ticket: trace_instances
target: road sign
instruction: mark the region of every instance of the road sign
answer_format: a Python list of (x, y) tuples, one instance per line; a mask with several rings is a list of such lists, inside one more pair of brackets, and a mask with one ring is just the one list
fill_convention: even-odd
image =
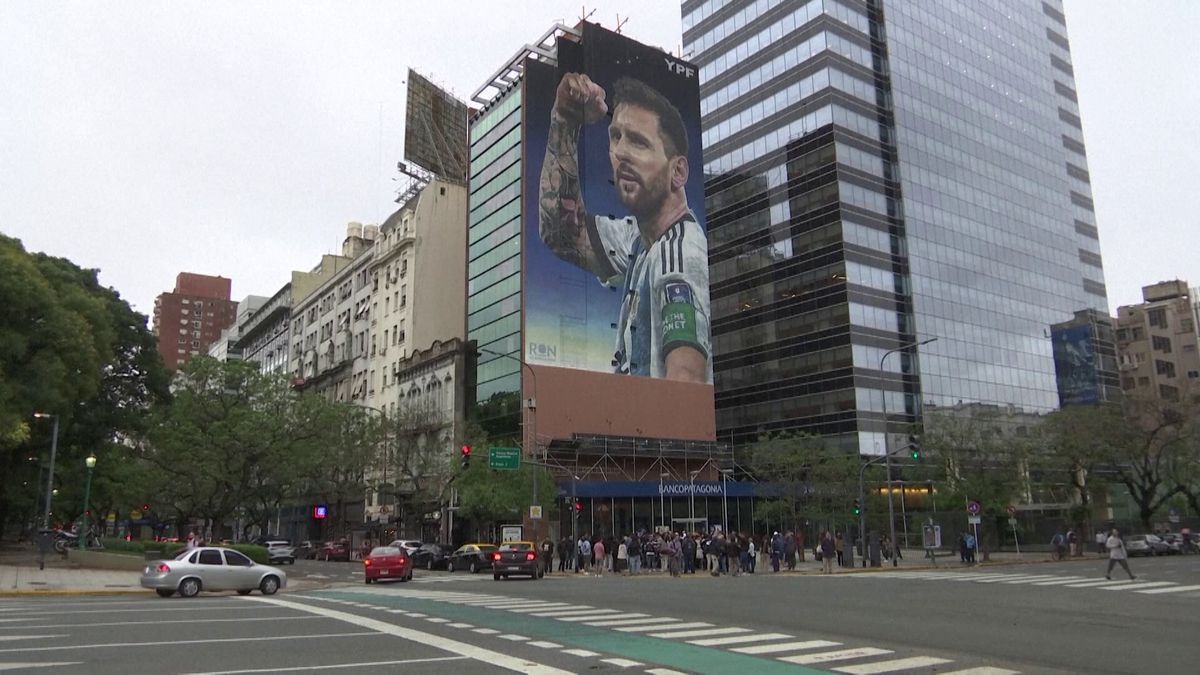
[(1018, 522), (1016, 518), (1009, 518), (1008, 520), (1008, 524), (1013, 527), (1017, 527), (1016, 526)]
[(512, 470), (520, 469), (520, 449), (513, 447), (493, 447), (489, 449), (489, 467), (493, 469)]
[(1015, 505), (1009, 505), (1007, 508), (1007, 512), (1008, 512), (1010, 516), (1015, 516), (1017, 513), (1017, 509)]
[(1175, 524), (1179, 523), (1181, 519), (1179, 510), (1176, 508), (1170, 508), (1168, 514), (1168, 522)]
[(968, 523), (972, 525), (979, 525), (981, 522), (981, 517), (977, 515), (972, 515), (968, 517)]
[(980, 502), (974, 500), (970, 500), (967, 505), (967, 510), (969, 514), (973, 515), (977, 515), (981, 512), (982, 508)]
[(518, 541), (522, 541), (523, 533), (523, 526), (519, 525), (501, 525), (501, 542), (505, 543)]
[(923, 540), (923, 548), (928, 549), (941, 548), (941, 530), (940, 526), (929, 524), (925, 524), (922, 532)]
[(542, 518), (542, 506), (538, 505), (531, 505), (529, 510), (531, 520), (536, 520)]

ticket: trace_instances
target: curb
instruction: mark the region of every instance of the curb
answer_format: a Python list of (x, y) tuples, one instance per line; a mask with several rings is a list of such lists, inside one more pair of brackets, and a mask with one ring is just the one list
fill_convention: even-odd
[(137, 594), (145, 593), (148, 589), (44, 589), (0, 590), (0, 597), (60, 596), (99, 596)]

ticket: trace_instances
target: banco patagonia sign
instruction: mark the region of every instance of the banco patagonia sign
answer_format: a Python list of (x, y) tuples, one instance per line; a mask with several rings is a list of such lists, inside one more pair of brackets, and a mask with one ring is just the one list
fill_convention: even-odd
[(724, 494), (724, 484), (720, 482), (699, 482), (695, 483), (683, 482), (665, 482), (658, 485), (660, 495), (665, 496), (720, 496)]

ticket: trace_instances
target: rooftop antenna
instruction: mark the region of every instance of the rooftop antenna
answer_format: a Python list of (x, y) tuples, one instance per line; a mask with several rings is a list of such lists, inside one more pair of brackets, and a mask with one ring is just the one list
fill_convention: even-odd
[(590, 11), (587, 10), (586, 5), (581, 5), (580, 23), (586, 22), (594, 14), (596, 10), (594, 9)]
[(616, 23), (615, 32), (619, 34), (621, 33), (623, 25), (629, 20), (629, 16), (622, 20), (618, 12), (616, 15)]

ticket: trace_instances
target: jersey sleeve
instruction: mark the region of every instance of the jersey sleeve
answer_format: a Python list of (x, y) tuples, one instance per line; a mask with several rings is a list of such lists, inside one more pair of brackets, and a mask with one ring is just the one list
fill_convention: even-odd
[(622, 283), (627, 269), (635, 234), (637, 230), (637, 221), (633, 218), (615, 218), (603, 216), (593, 216), (589, 235), (597, 262), (602, 265), (607, 264), (607, 269), (595, 270), (600, 281), (610, 286), (618, 286)]
[(653, 296), (654, 310), (661, 318), (661, 333), (658, 337), (663, 361), (673, 349), (684, 346), (695, 348), (707, 359), (711, 368), (711, 352), (708, 247), (705, 233), (695, 222), (685, 221), (666, 234), (656, 247), (659, 260), (654, 261)]

